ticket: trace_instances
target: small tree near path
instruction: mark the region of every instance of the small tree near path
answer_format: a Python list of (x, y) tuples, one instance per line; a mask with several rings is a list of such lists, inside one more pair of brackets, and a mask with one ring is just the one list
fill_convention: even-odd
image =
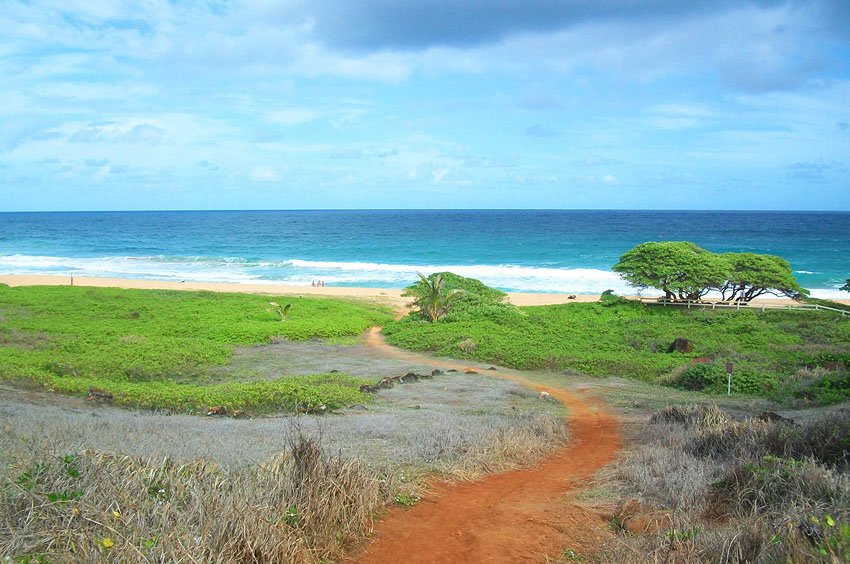
[(449, 312), (453, 304), (464, 294), (463, 290), (446, 288), (442, 273), (433, 274), (427, 277), (421, 273), (417, 273), (420, 279), (417, 283), (405, 290), (401, 296), (414, 297), (413, 304), (424, 318), (432, 322), (437, 322)]

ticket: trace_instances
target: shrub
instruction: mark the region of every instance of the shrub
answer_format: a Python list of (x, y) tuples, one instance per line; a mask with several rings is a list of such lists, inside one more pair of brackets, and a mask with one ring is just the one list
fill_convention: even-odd
[(700, 391), (708, 389), (715, 388), (726, 379), (726, 373), (723, 367), (713, 363), (706, 363), (690, 366), (684, 371), (668, 383), (676, 388), (694, 391)]
[(843, 470), (850, 470), (850, 411), (839, 410), (798, 426), (784, 422), (764, 421), (749, 419), (739, 422), (732, 421), (716, 427), (702, 429), (684, 444), (684, 449), (691, 454), (701, 457), (709, 457), (722, 459), (773, 456), (797, 459), (810, 458), (821, 464)]
[(850, 399), (850, 371), (846, 370), (839, 371), (814, 371), (812, 376), (800, 378), (786, 382), (780, 389), (777, 395), (780, 398), (791, 398), (809, 403), (827, 405), (839, 403)]
[[(704, 363), (691, 366), (670, 380), (667, 384), (680, 389), (717, 394), (728, 393), (728, 376), (723, 366), (713, 363)], [(775, 376), (750, 369), (739, 369), (734, 372), (732, 379), (731, 392), (753, 395), (762, 395), (776, 388), (778, 381)]]
[(686, 427), (694, 427), (699, 430), (706, 429), (712, 429), (725, 426), (730, 422), (729, 417), (724, 411), (714, 404), (708, 406), (699, 404), (692, 404), (687, 406), (668, 406), (654, 413), (649, 420), (651, 424), (667, 423), (684, 425)]
[(742, 517), (752, 514), (770, 514), (782, 518), (806, 519), (813, 513), (822, 514), (825, 510), (833, 514), (845, 513), (850, 504), (850, 480), (846, 474), (842, 474), (810, 460), (799, 460), (767, 455), (760, 460), (753, 462), (740, 462), (732, 466), (725, 476), (711, 487), (711, 500), (717, 507), (724, 508), (727, 514), (736, 514)]

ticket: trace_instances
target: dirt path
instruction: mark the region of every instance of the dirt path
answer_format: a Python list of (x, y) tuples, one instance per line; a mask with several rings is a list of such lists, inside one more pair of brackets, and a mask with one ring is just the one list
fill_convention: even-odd
[[(375, 540), (358, 559), (362, 563), (465, 563), (479, 562), (496, 563), (541, 562), (545, 556), (557, 557), (567, 547), (581, 554), (590, 554), (611, 534), (607, 524), (594, 512), (574, 502), (573, 496), (585, 480), (614, 459), (622, 444), (617, 420), (600, 405), (586, 401), (560, 388), (542, 386), (530, 381), (517, 372), (502, 369), (492, 374), (550, 394), (567, 406), (570, 440), (568, 444), (533, 468), (496, 474), (474, 483), (436, 483), (433, 493), (411, 509), (393, 508), (387, 517), (376, 525)], [(391, 347), (385, 343), (378, 328), (372, 328), (367, 337), (367, 345), (392, 358), (431, 365), (436, 368), (464, 370), (470, 367), (458, 362), (445, 361)]]

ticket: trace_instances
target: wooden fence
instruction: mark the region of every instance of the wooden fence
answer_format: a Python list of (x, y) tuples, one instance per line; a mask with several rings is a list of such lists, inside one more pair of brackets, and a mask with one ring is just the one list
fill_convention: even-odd
[(850, 316), (850, 311), (817, 304), (776, 304), (755, 302), (748, 303), (734, 302), (736, 303), (713, 302), (679, 301), (640, 299), (641, 303), (648, 305), (659, 306), (671, 306), (691, 308), (715, 309), (756, 310), (764, 311), (768, 309), (795, 310), (823, 310), (839, 314), (843, 317)]

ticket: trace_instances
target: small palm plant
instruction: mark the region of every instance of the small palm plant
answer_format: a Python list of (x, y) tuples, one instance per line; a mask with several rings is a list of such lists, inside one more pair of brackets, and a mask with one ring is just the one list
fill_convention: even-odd
[(285, 321), (289, 310), (292, 304), (287, 304), (284, 306), (282, 306), (276, 302), (270, 301), (269, 304), (275, 312), (279, 314), (281, 321)]
[(449, 312), (452, 306), (463, 294), (463, 290), (446, 288), (442, 274), (435, 274), (427, 277), (421, 273), (417, 273), (421, 280), (406, 290), (402, 295), (414, 298), (413, 305), (418, 308), (421, 315), (432, 322), (437, 322)]

